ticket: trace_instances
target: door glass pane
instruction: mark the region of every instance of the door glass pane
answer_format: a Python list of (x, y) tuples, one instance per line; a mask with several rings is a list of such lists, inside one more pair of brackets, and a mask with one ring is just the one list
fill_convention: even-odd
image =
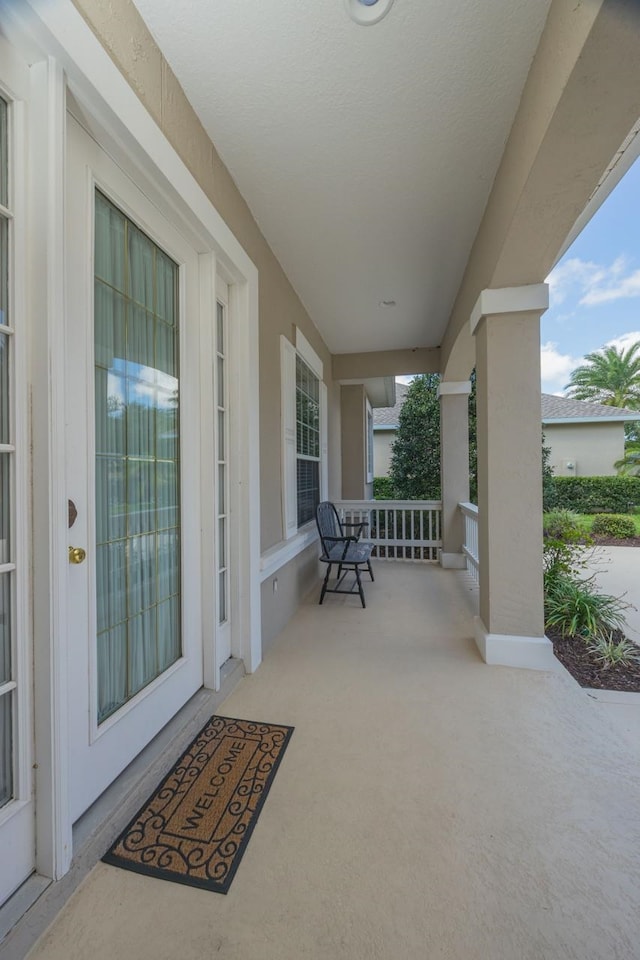
[(7, 103), (0, 97), (0, 202), (4, 207), (8, 206), (8, 128), (7, 130), (8, 118)]
[(178, 266), (105, 197), (96, 190), (95, 278), (96, 434), (98, 721), (104, 720), (181, 656), (180, 615), (179, 403), (178, 358)]
[(0, 574), (0, 684), (11, 680), (11, 632), (10, 628), (11, 582), (9, 573)]
[(219, 621), (221, 624), (225, 622), (227, 618), (227, 576), (226, 571), (221, 571), (219, 574)]
[(7, 453), (0, 453), (0, 563), (11, 563), (10, 527), (10, 509), (11, 505), (10, 498), (10, 460), (11, 454)]
[(10, 438), (9, 417), (9, 359), (10, 339), (8, 335), (0, 333), (0, 443), (7, 444), (11, 442)]
[(12, 693), (10, 692), (0, 697), (0, 807), (4, 806), (12, 797), (13, 791), (13, 773), (12, 769), (13, 763), (12, 736)]
[(7, 219), (0, 214), (0, 325), (9, 326), (8, 311), (8, 237), (9, 227)]

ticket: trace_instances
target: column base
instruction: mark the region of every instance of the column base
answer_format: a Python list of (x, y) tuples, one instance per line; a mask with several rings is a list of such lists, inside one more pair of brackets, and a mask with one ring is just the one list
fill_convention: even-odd
[(483, 659), (487, 664), (542, 670), (555, 670), (557, 666), (557, 661), (554, 656), (552, 643), (545, 636), (537, 637), (496, 634), (488, 633), (480, 617), (474, 617), (475, 642)]
[(440, 557), (440, 564), (442, 568), (449, 569), (467, 569), (467, 561), (466, 556), (462, 553), (449, 553), (441, 552)]

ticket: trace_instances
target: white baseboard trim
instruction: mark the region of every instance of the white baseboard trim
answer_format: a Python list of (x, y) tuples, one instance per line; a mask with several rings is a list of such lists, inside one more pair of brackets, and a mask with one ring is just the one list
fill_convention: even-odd
[(449, 569), (467, 569), (467, 561), (466, 556), (462, 553), (449, 553), (441, 552), (440, 557), (440, 564), (442, 568)]
[(480, 617), (474, 617), (475, 640), (483, 660), (488, 664), (542, 670), (554, 670), (557, 662), (554, 657), (552, 643), (544, 636), (536, 637), (496, 634), (492, 634), (487, 631)]

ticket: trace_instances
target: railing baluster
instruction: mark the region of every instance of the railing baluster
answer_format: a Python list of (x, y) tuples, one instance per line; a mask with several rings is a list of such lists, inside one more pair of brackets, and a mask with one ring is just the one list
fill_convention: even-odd
[[(362, 535), (374, 544), (373, 556), (379, 559), (430, 562), (438, 559), (438, 551), (441, 546), (440, 527), (441, 503), (437, 501), (343, 501), (335, 502), (342, 522), (359, 522), (368, 519), (369, 527)], [(468, 535), (466, 541), (467, 548), (471, 551), (471, 544)]]

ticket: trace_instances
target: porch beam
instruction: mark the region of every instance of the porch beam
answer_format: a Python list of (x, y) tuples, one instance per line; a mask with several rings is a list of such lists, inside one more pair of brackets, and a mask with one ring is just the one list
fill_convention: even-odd
[(420, 348), (334, 355), (332, 359), (332, 375), (334, 381), (359, 381), (375, 378), (440, 372), (440, 347), (433, 348)]
[(459, 503), (469, 501), (469, 438), (468, 399), (471, 389), (471, 381), (442, 381), (438, 390), (440, 404), (442, 519), (442, 538), (441, 567), (461, 570), (466, 567), (466, 558), (462, 551), (464, 540), (464, 518), (459, 509)]
[(473, 332), (476, 344), (480, 589), (480, 615), (476, 620), (476, 642), (484, 660), (488, 663), (550, 670), (554, 662), (552, 646), (545, 636), (543, 602), (539, 319), (548, 302), (546, 284), (483, 292), (473, 313)]
[[(640, 8), (636, 0), (592, 0), (588, 3), (576, 3), (572, 0), (553, 0), (481, 223), (443, 340), (442, 372), (450, 379), (466, 378), (473, 366), (474, 346), (467, 321), (481, 289), (536, 283), (545, 277), (555, 263), (569, 233), (593, 196), (596, 209), (609, 190), (600, 180), (638, 119), (638, 90), (640, 86)], [(625, 165), (618, 163), (609, 175), (612, 184), (623, 174)]]

